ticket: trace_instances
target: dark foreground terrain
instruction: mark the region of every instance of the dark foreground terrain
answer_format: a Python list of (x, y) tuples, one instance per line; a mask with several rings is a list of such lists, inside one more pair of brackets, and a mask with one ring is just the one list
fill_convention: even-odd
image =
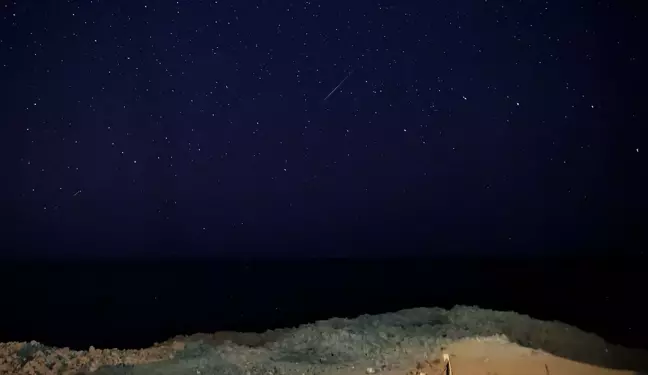
[[(321, 262), (193, 262), (127, 263), (111, 262), (2, 263), (0, 281), (7, 287), (2, 294), (3, 318), (0, 322), (0, 374), (73, 374), (93, 371), (97, 374), (273, 374), (348, 374), (376, 372), (404, 375), (419, 362), (435, 360), (445, 350), (451, 350), (457, 368), (471, 368), (465, 353), (482, 353), (478, 363), (495, 365), (492, 343), (512, 343), (532, 353), (509, 349), (523, 357), (551, 363), (555, 368), (550, 374), (570, 373), (594, 374), (601, 369), (646, 371), (648, 353), (629, 348), (648, 348), (644, 304), (641, 291), (644, 274), (640, 264), (585, 259), (561, 260), (463, 259), (449, 258), (363, 262), (337, 261)], [(519, 364), (487, 369), (502, 375), (527, 364), (526, 359)], [(466, 349), (464, 339), (490, 343), (488, 348)], [(539, 374), (546, 375), (544, 365), (539, 365)], [(565, 365), (555, 358), (571, 361)], [(437, 371), (429, 367), (427, 375)]]
[[(336, 318), (305, 325), (292, 329), (270, 331), (260, 334), (201, 334), (188, 337), (179, 337), (145, 350), (103, 350), (91, 348), (87, 351), (75, 351), (46, 347), (36, 342), (3, 344), (0, 356), (0, 374), (66, 374), (93, 373), (99, 375), (192, 375), (196, 374), (249, 375), (359, 374), (370, 373), (405, 374), (423, 366), (435, 366), (442, 354), (447, 352), (457, 363), (473, 373), (489, 366), (503, 375), (516, 371), (532, 374), (551, 367), (555, 374), (567, 373), (600, 374), (632, 374), (648, 368), (648, 352), (628, 349), (608, 343), (598, 337), (562, 323), (540, 321), (512, 312), (500, 312), (464, 306), (458, 306), (450, 310), (435, 308), (422, 308), (378, 315), (366, 315), (351, 319)], [(459, 346), (467, 340), (475, 341), (479, 346)], [(521, 347), (533, 349), (523, 353)], [(503, 346), (512, 343), (517, 346)]]

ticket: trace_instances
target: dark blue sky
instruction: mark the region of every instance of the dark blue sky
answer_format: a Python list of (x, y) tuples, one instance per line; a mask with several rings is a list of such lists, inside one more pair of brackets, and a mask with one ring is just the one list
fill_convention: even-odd
[(364, 1), (82, 1), (4, 1), (0, 10), (0, 61), (3, 185), (4, 253), (63, 255), (267, 254), (332, 255), (473, 252), (535, 253), (610, 250), (636, 246), (643, 201), (643, 142), (640, 125), (646, 123), (643, 39), (639, 37), (645, 16), (616, 1)]

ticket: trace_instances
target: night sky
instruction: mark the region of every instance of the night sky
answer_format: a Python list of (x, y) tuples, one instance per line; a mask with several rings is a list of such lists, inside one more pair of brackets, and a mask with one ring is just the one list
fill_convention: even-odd
[(646, 124), (645, 55), (641, 26), (646, 14), (615, 1), (390, 0), (316, 1), (222, 0), (138, 1), (44, 1), (3, 1), (0, 9), (1, 207), (3, 226), (2, 253), (59, 256), (269, 255), (344, 256), (380, 254), (505, 253), (538, 254), (561, 252), (617, 251), (638, 246), (646, 174), (641, 124)]

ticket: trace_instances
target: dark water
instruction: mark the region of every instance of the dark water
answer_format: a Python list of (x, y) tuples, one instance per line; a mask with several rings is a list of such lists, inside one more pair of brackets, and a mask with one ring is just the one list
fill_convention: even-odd
[(224, 330), (255, 331), (294, 326), (332, 317), (352, 317), (362, 314), (374, 314), (415, 307), (451, 307), (456, 304), (471, 305), (499, 310), (511, 310), (545, 320), (559, 320), (597, 334), (614, 343), (637, 347), (648, 347), (648, 332), (645, 281), (641, 266), (629, 261), (578, 258), (568, 259), (519, 259), (505, 258), (469, 259), (447, 258), (368, 261), (254, 261), (211, 260), (143, 262), (5, 262), (0, 265), (0, 278), (3, 288), (1, 304), (0, 341), (38, 341), (48, 345), (85, 349), (89, 346), (131, 348), (148, 346), (175, 335)]

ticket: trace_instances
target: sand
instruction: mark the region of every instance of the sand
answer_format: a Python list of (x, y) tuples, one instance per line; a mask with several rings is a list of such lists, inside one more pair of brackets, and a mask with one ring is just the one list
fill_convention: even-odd
[[(602, 368), (555, 356), (544, 352), (497, 340), (486, 340), (467, 339), (449, 345), (443, 352), (449, 354), (451, 367), (454, 375), (588, 375), (629, 375), (636, 373), (632, 371), (618, 370)], [(423, 360), (407, 373), (411, 375), (420, 375), (420, 373), (431, 375), (443, 373), (443, 360), (437, 359), (435, 360)], [(397, 371), (392, 374), (403, 374)]]

